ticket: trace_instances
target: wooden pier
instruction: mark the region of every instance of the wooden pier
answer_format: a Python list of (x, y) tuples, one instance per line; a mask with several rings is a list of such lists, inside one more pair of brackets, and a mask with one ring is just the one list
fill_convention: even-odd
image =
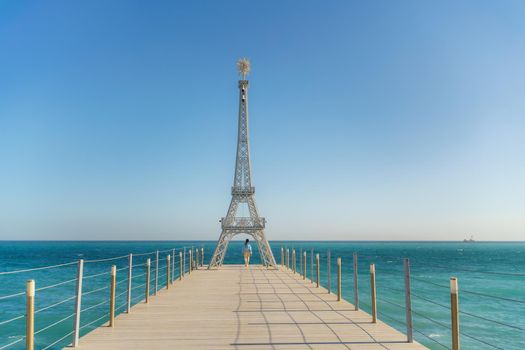
[(150, 298), (149, 303), (141, 303), (133, 307), (130, 313), (123, 313), (116, 318), (112, 329), (106, 324), (81, 338), (79, 349), (99, 350), (104, 349), (299, 349), (347, 349), (362, 350), (387, 349), (398, 350), (427, 349), (419, 343), (407, 343), (406, 336), (383, 322), (372, 323), (372, 316), (362, 311), (355, 311), (354, 306), (343, 300), (337, 302), (337, 295), (333, 294), (285, 268), (273, 270), (256, 265), (246, 268), (241, 265), (224, 265), (220, 270), (201, 269), (192, 272), (190, 276), (172, 284), (169, 289), (160, 290), (156, 297)]

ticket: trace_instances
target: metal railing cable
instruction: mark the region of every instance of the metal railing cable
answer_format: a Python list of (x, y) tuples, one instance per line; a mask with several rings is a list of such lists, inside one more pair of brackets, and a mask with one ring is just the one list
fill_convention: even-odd
[[(525, 277), (525, 273), (515, 272), (490, 271), (488, 271), (456, 267), (431, 264), (425, 263), (421, 265), (417, 264), (417, 260), (412, 259), (412, 266), (427, 267), (431, 267), (435, 268), (444, 269), (448, 271), (461, 271), (466, 272), (486, 274), (493, 275), (511, 276), (518, 277)], [(380, 259), (385, 260), (383, 259), (401, 260), (405, 258), (401, 257), (392, 256), (384, 255), (377, 255), (359, 254), (359, 257), (363, 257), (369, 259)]]
[(132, 265), (132, 268), (137, 268), (142, 266), (146, 266), (146, 263), (139, 263), (141, 264), (136, 264)]
[(5, 349), (17, 344), (18, 343), (25, 340), (25, 336), (22, 336), (21, 338), (14, 341), (10, 343), (4, 345), (0, 347), (0, 350)]
[(92, 305), (83, 309), (82, 308), (80, 312), (82, 313), (90, 310), (103, 305), (109, 303), (109, 300), (105, 300), (101, 302), (94, 305)]
[(359, 254), (359, 257), (364, 257), (370, 259), (387, 259), (398, 260), (402, 260), (405, 258), (401, 257), (390, 256), (380, 255), (375, 255)]
[(411, 292), (411, 295), (422, 300), (426, 301), (430, 303), (441, 307), (446, 309), (450, 310), (450, 306), (445, 305), (432, 300), (425, 297), (423, 297), (418, 294)]
[(379, 301), (386, 302), (388, 304), (398, 307), (402, 309), (406, 309), (404, 308), (406, 307), (399, 304), (389, 300), (383, 297), (384, 298), (380, 298), (376, 299)]
[(382, 285), (381, 288), (384, 289), (390, 290), (392, 291), (404, 293), (405, 291), (401, 289), (393, 288), (385, 286)]
[[(468, 290), (462, 289), (462, 293), (470, 294), (484, 297), (496, 299), (504, 301), (513, 302), (523, 304), (525, 304), (525, 300), (516, 299), (498, 296)], [(425, 283), (435, 286), (448, 289), (450, 287), (429, 281), (416, 277), (410, 277), (414, 280)]]
[(57, 340), (43, 348), (42, 350), (46, 350), (49, 349), (60, 342), (61, 341), (65, 339), (69, 336), (71, 336), (74, 332), (75, 331), (71, 331)]
[(155, 254), (156, 254), (156, 251), (152, 251), (154, 252), (141, 253), (133, 254), (133, 257), (144, 256)]
[[(0, 275), (7, 275), (28, 272), (43, 270), (62, 267), (74, 265), (78, 263), (78, 261), (72, 261), (70, 262), (47, 266), (25, 269), (16, 270), (8, 271), (0, 271)], [(123, 255), (119, 256), (107, 258), (84, 260), (84, 263), (94, 263), (110, 261), (121, 259), (129, 257), (129, 255)], [(185, 247), (177, 249), (178, 248), (172, 248), (164, 250), (158, 251), (160, 253), (178, 251), (182, 251), (183, 248), (190, 248), (185, 246)], [(157, 251), (153, 251), (154, 252), (132, 254), (135, 256), (140, 256), (149, 255), (157, 253)]]
[(496, 296), (468, 290), (462, 290), (463, 293), (465, 293), (480, 296), (490, 298), (492, 298), (504, 301), (513, 302), (523, 304), (525, 304), (525, 300), (514, 299), (505, 297)]
[(128, 282), (128, 280), (127, 279), (123, 279), (121, 280), (116, 282), (116, 286), (117, 286), (123, 283)]
[(504, 350), (506, 349), (502, 348), (490, 343), (476, 337), (462, 331), (460, 331), (460, 334), (483, 344), (496, 349)]
[(138, 278), (146, 275), (147, 273), (148, 272), (136, 275), (132, 275), (132, 279)]
[(108, 317), (107, 313), (106, 315), (105, 313), (104, 315), (81, 326), (80, 325), (80, 329), (83, 329), (90, 326), (95, 323), (103, 319), (104, 318)]
[(49, 269), (73, 265), (79, 263), (76, 261), (71, 262), (48, 266), (25, 269), (8, 271), (4, 271), (0, 272), (0, 275), (7, 275), (20, 273), (36, 271)]
[(475, 318), (483, 320), (489, 322), (497, 324), (511, 328), (523, 331), (525, 331), (525, 328), (518, 326), (512, 325), (496, 320), (488, 318), (474, 314), (460, 310), (459, 313), (462, 314)]
[(0, 321), (0, 325), (2, 325), (10, 323), (15, 321), (19, 319), (25, 318), (25, 314), (23, 315), (16, 316), (10, 319), (2, 321)]
[(454, 267), (437, 265), (429, 264), (424, 264), (425, 267), (430, 267), (443, 269), (456, 271), (461, 271), (466, 272), (477, 273), (493, 275), (511, 276), (518, 277), (525, 277), (525, 273), (504, 272), (494, 271), (487, 271), (471, 269), (459, 268)]
[(414, 277), (412, 274), (411, 279), (414, 280), (418, 281), (420, 282), (429, 284), (435, 286), (447, 289), (449, 289), (449, 286), (443, 285), (433, 282), (417, 277)]
[(133, 302), (137, 302), (137, 299), (139, 303), (141, 301), (145, 298), (144, 297), (143, 295), (139, 295), (133, 298), (132, 299)]
[(75, 316), (75, 313), (73, 313), (63, 318), (48, 325), (34, 332), (34, 335), (36, 335), (49, 329)]
[(41, 291), (53, 288), (70, 283), (78, 281), (77, 280), (77, 278), (75, 278), (73, 279), (67, 280), (65, 281), (50, 285), (38, 288), (35, 289), (36, 292)]
[(86, 296), (92, 294), (97, 293), (97, 292), (105, 290), (109, 288), (109, 286), (104, 286), (106, 287), (103, 287), (92, 290), (85, 292), (82, 293), (82, 296)]
[(160, 249), (159, 253), (172, 252), (174, 248), (169, 248), (171, 249), (161, 250)]
[(0, 297), (0, 301), (1, 300), (7, 299), (19, 296), (24, 295), (27, 293), (25, 292), (18, 292), (20, 293), (15, 293), (13, 294)]
[(55, 303), (42, 308), (34, 311), (35, 314), (39, 313), (44, 311), (55, 307), (70, 301), (74, 300), (76, 297), (76, 295), (73, 296), (68, 298), (67, 298)]
[(115, 308), (115, 312), (116, 312), (123, 308), (127, 307), (127, 303), (125, 303)]
[(110, 261), (126, 258), (130, 255), (123, 255), (121, 256), (112, 257), (108, 258), (104, 258), (91, 260), (85, 260), (84, 263), (94, 263)]
[(128, 293), (128, 291), (126, 290), (116, 295), (115, 298), (116, 299), (121, 296)]
[(445, 328), (448, 329), (450, 328), (450, 325), (447, 325), (443, 323), (425, 315), (414, 310), (412, 310), (412, 313), (429, 321), (435, 324)]
[(131, 288), (131, 290), (134, 290), (145, 286), (146, 284), (147, 283), (143, 283), (139, 285), (137, 285)]
[(84, 280), (93, 278), (105, 275), (108, 275), (112, 272), (110, 271), (105, 271), (107, 272), (103, 272), (90, 275), (84, 276), (83, 277)]

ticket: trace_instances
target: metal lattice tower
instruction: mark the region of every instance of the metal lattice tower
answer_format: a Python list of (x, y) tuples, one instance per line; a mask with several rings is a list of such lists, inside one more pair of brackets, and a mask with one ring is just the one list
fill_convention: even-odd
[[(236, 235), (243, 233), (252, 236), (256, 242), (262, 261), (265, 266), (276, 266), (275, 260), (269, 244), (264, 234), (265, 222), (265, 218), (259, 216), (255, 201), (255, 189), (252, 185), (249, 146), (248, 111), (248, 80), (245, 79), (250, 69), (250, 62), (246, 59), (241, 59), (237, 62), (237, 66), (242, 78), (238, 83), (239, 91), (239, 106), (238, 137), (234, 181), (232, 189), (232, 199), (226, 216), (220, 220), (222, 228), (222, 232), (210, 263), (209, 268), (222, 266), (223, 262), (230, 240)], [(248, 206), (249, 216), (242, 217), (236, 216), (240, 205)]]

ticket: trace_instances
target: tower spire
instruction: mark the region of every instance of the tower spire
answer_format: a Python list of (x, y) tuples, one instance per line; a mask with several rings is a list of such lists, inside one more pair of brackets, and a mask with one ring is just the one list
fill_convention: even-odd
[[(232, 197), (226, 217), (221, 219), (222, 232), (211, 260), (209, 268), (222, 266), (223, 262), (230, 239), (238, 234), (244, 233), (252, 236), (256, 242), (258, 247), (262, 262), (266, 266), (276, 266), (275, 260), (268, 242), (264, 234), (265, 222), (265, 218), (259, 216), (255, 201), (255, 187), (252, 186), (249, 144), (248, 111), (248, 81), (246, 77), (250, 70), (250, 62), (247, 58), (242, 58), (237, 61), (237, 67), (242, 79), (238, 81), (239, 96), (238, 135), (234, 179), (232, 189)], [(240, 217), (236, 215), (240, 205), (247, 205), (249, 212), (249, 217)]]
[(249, 74), (250, 70), (250, 63), (249, 59), (245, 58), (240, 58), (237, 62), (237, 68), (240, 74), (241, 74), (242, 80), (245, 80), (246, 76)]

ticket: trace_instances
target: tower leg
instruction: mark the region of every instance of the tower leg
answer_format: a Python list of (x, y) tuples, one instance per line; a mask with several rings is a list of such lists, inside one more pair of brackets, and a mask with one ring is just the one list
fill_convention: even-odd
[(224, 257), (228, 247), (230, 239), (231, 239), (231, 235), (224, 231), (223, 231), (219, 239), (215, 250), (209, 265), (208, 268), (216, 267), (220, 267), (223, 263)]
[[(268, 242), (265, 237), (264, 231), (255, 231), (254, 233), (246, 232), (246, 234), (252, 236), (256, 242), (261, 257), (261, 261), (264, 266), (269, 267), (275, 267), (276, 263)], [(230, 241), (233, 237), (239, 233), (234, 233), (223, 230), (219, 239), (215, 250), (209, 265), (208, 268), (217, 268), (223, 265), (223, 261)]]

